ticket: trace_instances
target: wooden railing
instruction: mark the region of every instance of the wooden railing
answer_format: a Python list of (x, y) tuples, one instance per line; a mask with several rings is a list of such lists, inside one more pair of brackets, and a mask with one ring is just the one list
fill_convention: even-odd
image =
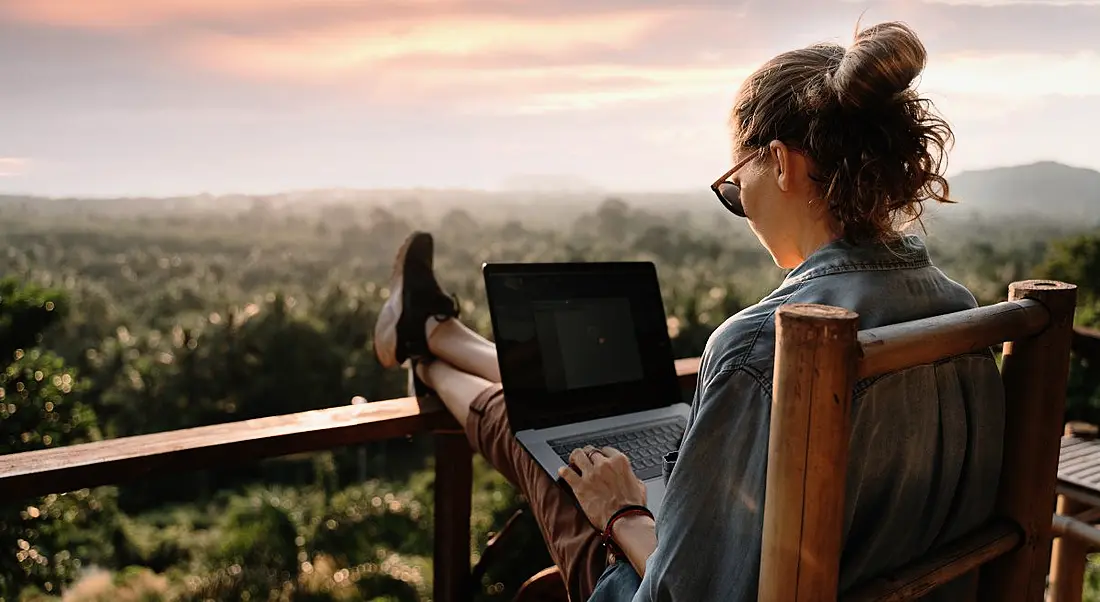
[[(470, 548), (471, 454), (463, 432), (438, 401), (411, 397), (207, 426), (0, 456), (0, 500), (13, 501), (37, 495), (131, 482), (148, 476), (220, 467), (303, 452), (312, 452), (429, 432), (435, 439), (434, 601), (447, 602), (465, 599), (470, 591)], [(897, 353), (912, 353), (906, 344), (905, 333), (895, 333), (890, 345), (876, 350), (873, 341), (861, 337), (860, 343), (869, 350), (859, 377), (879, 372), (875, 365), (889, 366)], [(1100, 359), (1100, 331), (1079, 328), (1075, 330), (1074, 351), (1088, 357)], [(676, 368), (682, 388), (689, 394), (694, 387), (699, 365), (698, 358), (676, 360)], [(1005, 311), (1004, 306), (990, 306), (990, 312)], [(966, 348), (966, 341), (944, 343)]]
[[(433, 600), (447, 602), (463, 599), (470, 590), (470, 521), (472, 477), (471, 452), (460, 426), (437, 400), (409, 397), (222, 424), (150, 434), (0, 456), (0, 501), (15, 501), (32, 496), (130, 482), (150, 476), (221, 467), (303, 452), (312, 452), (429, 432), (435, 440), (435, 451)], [(697, 358), (677, 360), (676, 369), (683, 389), (694, 388), (699, 362)]]

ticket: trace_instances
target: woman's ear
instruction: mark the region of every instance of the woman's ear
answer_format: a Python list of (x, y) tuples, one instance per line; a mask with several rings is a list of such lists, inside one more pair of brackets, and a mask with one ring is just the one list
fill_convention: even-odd
[(788, 147), (782, 141), (774, 140), (769, 145), (769, 151), (774, 159), (773, 168), (777, 185), (782, 192), (789, 192), (793, 184), (793, 169), (791, 153)]

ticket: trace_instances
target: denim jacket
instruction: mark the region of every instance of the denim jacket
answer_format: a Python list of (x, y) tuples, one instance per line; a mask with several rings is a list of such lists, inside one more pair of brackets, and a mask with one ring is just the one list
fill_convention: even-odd
[[(711, 335), (703, 355), (689, 424), (668, 479), (667, 490), (656, 524), (658, 543), (641, 580), (625, 560), (613, 565), (602, 576), (591, 601), (709, 601), (754, 602), (757, 598), (775, 344), (775, 312), (781, 304), (806, 302), (838, 306), (857, 312), (861, 330), (968, 309), (977, 306), (972, 294), (932, 265), (922, 240), (910, 235), (893, 243), (855, 246), (839, 240), (822, 247), (791, 272), (777, 289), (761, 301), (730, 318)], [(982, 351), (861, 381), (854, 387), (840, 591), (896, 568), (981, 524), (992, 512), (1001, 464), (1005, 395), (992, 353)], [(959, 582), (932, 593), (926, 600), (951, 600)]]

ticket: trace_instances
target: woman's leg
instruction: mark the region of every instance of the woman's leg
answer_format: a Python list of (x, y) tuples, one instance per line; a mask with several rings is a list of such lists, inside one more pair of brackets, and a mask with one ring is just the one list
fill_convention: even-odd
[[(431, 388), (465, 428), (471, 446), (479, 453), (526, 497), (552, 558), (563, 574), (572, 601), (580, 602), (589, 599), (597, 581), (607, 566), (607, 556), (597, 531), (578, 507), (572, 495), (551, 477), (518, 443), (508, 422), (501, 385), (437, 359), (417, 366), (418, 376)], [(473, 344), (462, 331), (454, 330), (443, 339), (445, 345)]]
[(458, 306), (436, 281), (433, 269), (434, 241), (428, 233), (416, 232), (409, 236), (398, 252), (389, 288), (391, 295), (380, 310), (374, 333), (374, 347), (380, 363), (385, 367), (395, 367), (412, 358), (418, 377), (440, 397), (444, 404), (464, 426), (472, 447), (479, 452), (526, 496), (554, 561), (563, 572), (572, 600), (579, 602), (588, 598), (607, 562), (598, 533), (576, 505), (572, 495), (555, 482), (518, 444), (508, 422), (501, 386), (495, 346), (457, 322)]
[(433, 317), (428, 319), (426, 327), (426, 336), (429, 350), (434, 356), (463, 371), (475, 375), (494, 383), (501, 382), (497, 353), (495, 344), (482, 337), (456, 319), (438, 320)]
[(452, 365), (443, 360), (417, 364), (416, 368), (417, 376), (429, 387), (434, 390), (447, 409), (461, 425), (467, 425), (471, 405), (486, 391), (493, 387), (496, 383)]

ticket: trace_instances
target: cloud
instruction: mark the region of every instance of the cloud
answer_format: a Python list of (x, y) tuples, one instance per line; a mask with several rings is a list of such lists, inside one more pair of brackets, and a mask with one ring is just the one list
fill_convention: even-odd
[[(33, 96), (59, 99), (58, 91), (82, 82), (74, 92), (86, 101), (115, 106), (158, 103), (252, 107), (286, 98), (285, 105), (408, 106), (514, 113), (580, 111), (714, 95), (727, 98), (748, 72), (775, 53), (819, 39), (822, 32), (833, 31), (837, 42), (847, 43), (850, 30), (837, 24), (859, 17), (852, 4), (838, 0), (804, 5), (801, 24), (787, 32), (780, 28), (794, 0), (719, 6), (715, 0), (676, 3), (676, 8), (640, 8), (623, 0), (584, 4), (577, 0), (533, 4), (506, 0), (227, 0), (85, 0), (84, 4), (58, 0), (0, 0), (0, 10), (28, 20), (75, 25), (159, 24), (172, 30), (153, 36), (133, 35), (125, 56), (89, 65), (96, 53), (88, 35), (81, 39), (85, 68), (67, 73), (73, 52), (64, 52), (54, 75), (38, 61), (39, 68), (15, 73), (23, 103)], [(1100, 0), (932, 0), (902, 3), (872, 0), (865, 22), (901, 17), (914, 22), (932, 52), (922, 89), (969, 108), (988, 102), (1002, 108), (1051, 94), (1093, 96), (1100, 81), (1095, 43), (1080, 41), (1100, 20)], [(699, 35), (718, 23), (736, 24), (740, 35)], [(104, 74), (113, 75), (118, 85), (97, 85), (94, 95), (83, 89)], [(196, 87), (206, 90), (200, 95), (178, 93)], [(133, 56), (146, 56), (148, 65), (137, 63)], [(118, 66), (134, 64), (127, 73)]]
[(384, 0), (329, 0), (319, 3), (308, 0), (79, 0), (8, 0), (0, 4), (0, 16), (27, 23), (60, 27), (95, 29), (120, 29), (192, 22), (208, 22), (233, 20), (244, 22), (257, 17), (281, 14), (365, 9), (379, 12), (396, 8), (400, 5), (427, 8), (456, 4), (460, 0), (404, 0), (388, 2)]
[(1100, 0), (923, 0), (924, 2), (932, 4), (940, 4), (961, 6), (965, 5), (991, 7), (1018, 6), (1023, 6), (1027, 5), (1056, 7), (1079, 6), (1100, 6)]
[(9, 84), (0, 98), (0, 123), (9, 153), (51, 157), (49, 164), (12, 157), (0, 159), (0, 176), (21, 173), (20, 187), (182, 190), (208, 186), (266, 190), (321, 181), (368, 185), (415, 183), (427, 165), (447, 182), (492, 182), (535, 161), (556, 172), (602, 176), (617, 169), (642, 172), (636, 186), (706, 180), (722, 167), (728, 148), (724, 126), (732, 96), (746, 75), (776, 53), (820, 40), (849, 44), (854, 25), (866, 8), (863, 25), (897, 18), (912, 24), (930, 50), (929, 66), (920, 84), (960, 134), (961, 165), (1005, 162), (1037, 152), (1096, 162), (1085, 146), (1048, 133), (1074, 130), (1084, 140), (1097, 138), (1088, 108), (1100, 99), (1100, 0), (755, 0), (684, 0), (672, 3), (603, 0), (163, 0), (0, 0), (0, 57), (0, 80)]
[(122, 28), (148, 26), (153, 24), (199, 17), (215, 17), (238, 16), (259, 10), (265, 5), (278, 5), (280, 0), (165, 0), (147, 1), (125, 0), (82, 0), (78, 3), (67, 0), (11, 0), (0, 5), (0, 14), (10, 19), (34, 24), (78, 28)]
[(191, 40), (186, 51), (207, 67), (248, 77), (305, 80), (320, 80), (364, 72), (383, 64), (409, 58), (432, 59), (456, 58), (473, 60), (490, 55), (528, 55), (550, 57), (601, 49), (623, 49), (635, 44), (661, 23), (667, 11), (647, 10), (542, 19), (534, 19), (501, 15), (472, 15), (422, 19), (367, 21), (272, 36), (246, 36), (223, 34), (206, 34)]
[(964, 54), (942, 57), (928, 66), (920, 84), (921, 90), (927, 93), (981, 95), (999, 98), (1008, 103), (1029, 101), (1051, 95), (1071, 97), (1100, 96), (1100, 54), (1094, 50), (1063, 54), (1017, 53), (990, 55)]
[(14, 177), (19, 176), (26, 172), (30, 165), (30, 160), (26, 158), (10, 157), (0, 157), (0, 177)]
[[(727, 104), (743, 80), (757, 67), (753, 65), (730, 66), (699, 61), (678, 66), (650, 65), (628, 65), (612, 63), (524, 67), (432, 68), (404, 69), (387, 73), (381, 98), (397, 103), (444, 98), (450, 106), (509, 113), (539, 113), (594, 110), (627, 105), (643, 105), (666, 100), (718, 99)], [(1026, 107), (1049, 97), (1100, 97), (1100, 53), (1089, 51), (1067, 54), (1020, 53), (999, 55), (963, 54), (936, 57), (917, 84), (919, 91), (961, 115), (985, 118)]]
[(673, 67), (647, 65), (589, 64), (524, 68), (491, 68), (476, 70), (429, 70), (402, 73), (395, 85), (405, 91), (415, 90), (428, 97), (449, 91), (450, 98), (461, 101), (466, 96), (466, 106), (481, 106), (509, 113), (527, 114), (577, 110), (593, 110), (614, 106), (689, 98), (714, 98), (731, 99), (736, 87), (752, 70), (747, 67), (731, 67), (707, 65), (688, 65)]
[[(681, 66), (602, 64), (532, 67), (432, 70), (407, 70), (394, 74), (390, 83), (405, 98), (437, 98), (445, 94), (449, 103), (485, 111), (526, 114), (571, 111), (591, 111), (615, 107), (652, 105), (664, 101), (701, 101), (728, 104), (739, 85), (757, 65), (729, 66), (698, 62)], [(1066, 54), (1021, 53), (998, 55), (963, 54), (935, 57), (918, 84), (919, 91), (935, 100), (949, 118), (988, 120), (1043, 103), (1050, 98), (1100, 98), (1100, 53), (1090, 51)]]

